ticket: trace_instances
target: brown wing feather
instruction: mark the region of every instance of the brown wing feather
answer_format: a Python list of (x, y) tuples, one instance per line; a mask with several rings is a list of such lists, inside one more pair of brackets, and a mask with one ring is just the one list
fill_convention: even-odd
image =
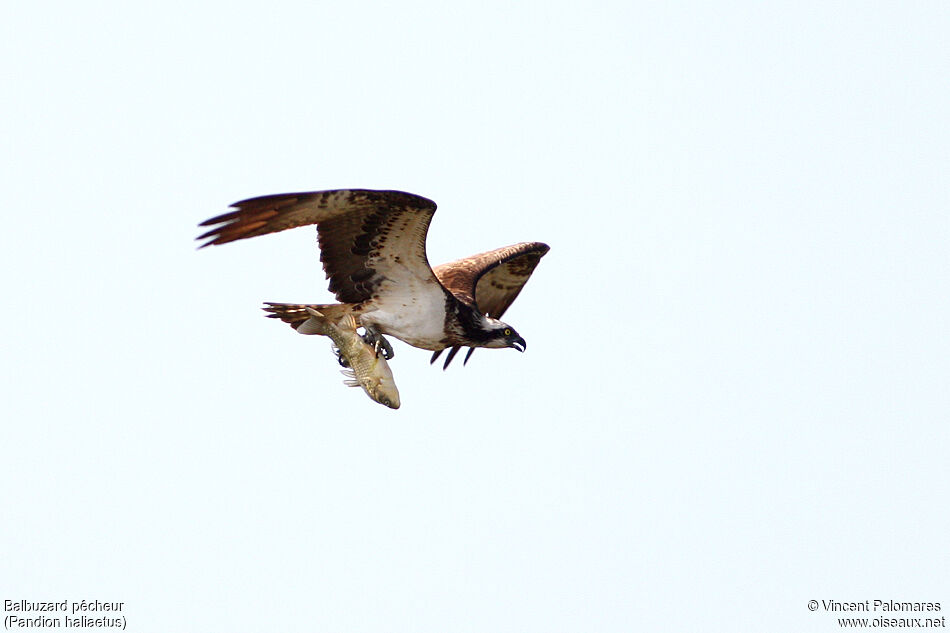
[[(542, 257), (548, 252), (549, 246), (539, 242), (525, 242), (497, 249), (437, 266), (433, 270), (440, 282), (461, 301), (496, 319), (501, 317), (518, 295)], [(447, 367), (459, 349), (455, 347), (447, 358), (443, 369)], [(430, 362), (434, 362), (441, 352), (435, 352)], [(471, 354), (470, 349), (465, 358), (466, 363)]]
[(548, 245), (537, 242), (525, 242), (475, 255), (435, 267), (433, 271), (441, 283), (461, 301), (479, 309), (493, 318), (500, 318), (518, 295), (543, 255), (549, 251)]
[(425, 255), (425, 240), (429, 224), (436, 208), (435, 203), (423, 197), (397, 191), (353, 190), (334, 190), (315, 192), (269, 195), (245, 200), (230, 205), (237, 210), (207, 220), (200, 226), (217, 226), (197, 238), (208, 240), (200, 246), (217, 245), (306, 225), (317, 225), (321, 257), (331, 290), (342, 303), (359, 303), (370, 299), (377, 285), (385, 280), (395, 283), (408, 276), (428, 281), (433, 275)]

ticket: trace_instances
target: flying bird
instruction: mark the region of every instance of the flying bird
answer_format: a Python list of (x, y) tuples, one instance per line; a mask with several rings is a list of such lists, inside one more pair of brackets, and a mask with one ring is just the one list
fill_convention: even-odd
[(415, 347), (433, 351), (431, 363), (446, 349), (450, 349), (442, 369), (446, 368), (462, 347), (469, 347), (465, 364), (476, 347), (526, 349), (525, 341), (512, 326), (500, 320), (550, 247), (540, 242), (522, 242), (430, 268), (426, 254), (426, 235), (437, 204), (423, 197), (405, 192), (352, 189), (270, 195), (239, 201), (230, 206), (236, 210), (210, 219), (199, 225), (214, 227), (196, 239), (205, 241), (200, 248), (308, 225), (316, 225), (321, 262), (338, 304), (308, 304), (264, 303), (269, 317), (278, 318), (297, 329), (310, 318), (309, 308), (336, 322), (351, 314), (364, 329), (366, 341), (390, 359), (393, 355), (392, 347), (383, 335), (391, 335)]

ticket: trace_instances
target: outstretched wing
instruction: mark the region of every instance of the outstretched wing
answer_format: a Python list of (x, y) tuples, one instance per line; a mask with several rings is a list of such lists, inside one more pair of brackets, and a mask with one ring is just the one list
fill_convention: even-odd
[[(438, 266), (433, 269), (440, 282), (457, 298), (493, 318), (500, 318), (519, 294), (540, 260), (550, 250), (548, 245), (538, 242), (525, 242), (497, 249)], [(443, 368), (447, 367), (461, 347), (456, 346), (450, 350)], [(436, 351), (429, 362), (434, 362), (442, 352)], [(464, 359), (465, 364), (475, 348), (471, 348)]]
[(329, 280), (329, 288), (340, 302), (358, 304), (380, 295), (414, 293), (437, 300), (443, 294), (425, 256), (425, 238), (437, 204), (423, 197), (403, 192), (354, 189), (271, 195), (248, 199), (233, 204), (234, 211), (207, 220), (200, 226), (216, 226), (196, 239), (208, 240), (200, 246), (217, 245), (306, 225), (317, 225), (321, 261)]

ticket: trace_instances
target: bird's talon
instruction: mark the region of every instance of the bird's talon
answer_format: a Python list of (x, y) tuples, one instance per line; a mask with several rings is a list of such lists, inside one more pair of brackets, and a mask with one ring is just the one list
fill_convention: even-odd
[(388, 340), (374, 329), (366, 327), (365, 332), (362, 338), (367, 344), (372, 345), (377, 356), (382, 352), (383, 358), (388, 361), (394, 357), (394, 351)]
[(345, 357), (340, 350), (335, 348), (334, 351), (337, 357), (339, 365), (345, 368), (349, 368), (350, 367), (349, 363)]
[(390, 343), (384, 337), (380, 336), (377, 343), (377, 355), (381, 350), (384, 359), (388, 361), (394, 357), (394, 351)]

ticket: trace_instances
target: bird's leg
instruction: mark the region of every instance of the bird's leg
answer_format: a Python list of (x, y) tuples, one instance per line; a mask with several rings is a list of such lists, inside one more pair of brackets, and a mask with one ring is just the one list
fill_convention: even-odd
[(373, 346), (378, 357), (381, 350), (384, 359), (388, 360), (392, 359), (394, 355), (394, 351), (391, 345), (383, 336), (380, 332), (370, 326), (364, 326), (365, 333), (362, 338), (368, 344)]

